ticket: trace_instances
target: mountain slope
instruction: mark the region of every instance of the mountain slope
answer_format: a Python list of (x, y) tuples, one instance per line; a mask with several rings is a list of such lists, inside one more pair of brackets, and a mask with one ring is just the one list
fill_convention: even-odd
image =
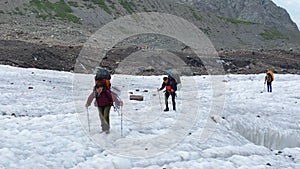
[[(296, 31), (298, 30), (297, 26), (291, 19), (289, 15), (286, 10), (280, 7), (276, 6), (276, 4), (270, 0), (191, 0), (187, 2), (196, 8), (196, 9), (213, 13), (217, 15), (224, 16), (232, 18), (259, 23), (280, 28), (284, 28)], [(181, 1), (187, 1), (183, 0)]]
[[(54, 46), (61, 46), (58, 48), (76, 49), (77, 52), (91, 35), (104, 25), (122, 16), (140, 12), (160, 12), (182, 17), (195, 25), (203, 32), (207, 35), (215, 47), (217, 51), (229, 53), (236, 50), (248, 50), (257, 52), (263, 50), (272, 50), (277, 49), (287, 51), (300, 51), (300, 34), (295, 25), (290, 19), (288, 14), (269, 0), (237, 1), (228, 0), (224, 1), (214, 0), (209, 1), (189, 0), (134, 0), (130, 1), (126, 0), (95, 0), (89, 1), (71, 0), (47, 0), (43, 1), (35, 0), (13, 0), (9, 1), (0, 1), (0, 7), (1, 31), (0, 38), (5, 45), (1, 47), (0, 63), (10, 64), (6, 60), (14, 60), (16, 65), (22, 66), (35, 65), (35, 66), (40, 64), (33, 64), (34, 60), (25, 58), (35, 58), (31, 55), (42, 49), (49, 51)], [(180, 43), (172, 41), (167, 37), (156, 35), (141, 35), (119, 43), (130, 45), (148, 45), (176, 52), (180, 52), (184, 46)], [(15, 47), (14, 42), (21, 43), (15, 41), (27, 41), (24, 44), (29, 52), (24, 53), (16, 52), (21, 50), (9, 50), (7, 55), (5, 56), (6, 49)], [(76, 59), (76, 52), (67, 50), (60, 57)], [(60, 70), (72, 70), (72, 66), (62, 68), (54, 68)], [(168, 43), (175, 44), (181, 44), (176, 46), (166, 47)], [(37, 67), (44, 69), (47, 65)], [(12, 58), (6, 58), (9, 56), (15, 56)], [(29, 64), (22, 64), (27, 62), (32, 62)], [(50, 52), (49, 56), (53, 57)]]
[[(277, 7), (274, 3), (269, 0), (258, 0), (234, 1), (230, 0), (222, 1), (216, 0), (210, 1), (200, 0), (189, 1), (185, 3), (179, 3), (179, 1), (167, 0), (162, 1), (158, 0), (138, 0), (132, 1), (118, 0), (84, 1), (48, 1), (29, 0), (25, 1), (2, 1), (0, 10), (2, 23), (1, 25), (4, 31), (0, 39), (13, 38), (12, 39), (29, 40), (40, 39), (48, 41), (52, 39), (62, 42), (72, 42), (81, 43), (100, 27), (118, 17), (138, 12), (162, 12), (171, 14), (182, 17), (193, 23), (209, 36), (217, 48), (232, 49), (258, 48), (262, 46), (266, 48), (284, 47), (284, 45), (298, 46), (292, 44), (300, 39), (299, 33), (295, 24), (290, 19), (288, 14), (281, 8)], [(69, 35), (75, 37), (74, 34), (79, 31), (79, 38), (68, 38)], [(65, 33), (60, 36), (60, 34), (55, 35), (54, 32)], [(12, 37), (12, 34), (18, 34), (18, 36)], [(262, 35), (270, 33), (268, 37)], [(35, 32), (38, 37), (34, 36)], [(224, 39), (228, 40), (227, 44)], [(281, 44), (283, 40), (285, 44)]]

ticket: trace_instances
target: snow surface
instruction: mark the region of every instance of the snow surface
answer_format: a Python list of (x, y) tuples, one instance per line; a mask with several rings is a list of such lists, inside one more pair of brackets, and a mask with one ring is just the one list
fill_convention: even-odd
[[(107, 135), (101, 132), (99, 118), (95, 107), (91, 106), (87, 111), (84, 106), (86, 99), (93, 86), (93, 75), (77, 74), (47, 70), (17, 68), (3, 65), (0, 68), (1, 113), (0, 120), (1, 133), (0, 142), (0, 168), (10, 169), (29, 168), (99, 168), (108, 169), (115, 168), (119, 169), (128, 168), (140, 169), (145, 168), (180, 168), (184, 169), (191, 168), (203, 169), (216, 168), (260, 168), (300, 168), (300, 115), (299, 111), (300, 93), (299, 87), (300, 75), (284, 75), (276, 74), (273, 86), (273, 93), (264, 92), (264, 74), (250, 75), (225, 75), (220, 83), (224, 83), (224, 95), (215, 95), (213, 92), (211, 76), (182, 77), (182, 85), (181, 90), (177, 92), (177, 111), (163, 112), (164, 106), (164, 97), (162, 92), (157, 93), (156, 88), (160, 87), (162, 80), (162, 76), (138, 76), (116, 75), (112, 76), (112, 85), (121, 89), (120, 96), (125, 103), (123, 109), (117, 112), (111, 111), (111, 133)], [(129, 92), (145, 96), (143, 102), (129, 100)], [(220, 106), (223, 111), (212, 115), (209, 111), (215, 106)], [(214, 97), (224, 98), (223, 102), (216, 105), (213, 103)], [(211, 131), (212, 135), (204, 134)], [(90, 125), (90, 132), (88, 128), (88, 121)]]

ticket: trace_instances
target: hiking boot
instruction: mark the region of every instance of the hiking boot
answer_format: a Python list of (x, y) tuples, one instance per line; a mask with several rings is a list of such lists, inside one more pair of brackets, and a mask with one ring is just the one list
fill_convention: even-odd
[(176, 108), (174, 107), (173, 106), (173, 110), (176, 111)]
[(111, 132), (108, 130), (104, 132), (107, 134), (109, 134)]
[(164, 111), (169, 111), (169, 108), (165, 108), (167, 109), (164, 109)]

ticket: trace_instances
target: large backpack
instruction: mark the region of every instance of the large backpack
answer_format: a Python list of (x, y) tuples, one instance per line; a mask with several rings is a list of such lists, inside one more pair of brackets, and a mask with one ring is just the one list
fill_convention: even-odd
[(176, 92), (178, 88), (177, 85), (181, 83), (180, 77), (179, 73), (175, 70), (170, 70), (166, 73), (168, 74), (168, 78), (173, 82), (171, 83), (175, 83), (175, 86), (174, 84), (175, 88)]
[(266, 73), (269, 74), (271, 75), (271, 82), (274, 81), (274, 75), (273, 71), (270, 70)]
[(272, 78), (273, 77), (269, 74), (267, 74), (266, 79), (267, 82), (269, 83), (273, 81)]
[[(110, 82), (111, 76), (109, 72), (109, 71), (104, 68), (100, 67), (97, 67), (95, 70), (95, 85), (100, 84), (104, 84), (106, 85), (106, 89), (110, 90), (110, 91), (112, 95), (113, 105), (114, 103), (115, 108), (120, 109), (120, 106), (123, 106), (123, 102), (121, 98), (117, 95), (121, 92), (118, 88), (114, 87), (111, 88), (111, 84)], [(96, 93), (95, 93), (95, 97), (96, 97)], [(94, 88), (94, 93), (95, 91), (95, 89)], [(107, 97), (107, 92), (106, 95)]]
[(170, 76), (168, 76), (168, 78), (170, 82), (171, 85), (175, 84), (174, 85), (174, 90), (177, 91), (177, 83), (176, 79)]
[(106, 85), (106, 88), (110, 90), (111, 86), (111, 85), (110, 81), (111, 77), (110, 73), (105, 69), (101, 67), (97, 67), (95, 71), (96, 72), (95, 79), (95, 83), (96, 85), (101, 83)]

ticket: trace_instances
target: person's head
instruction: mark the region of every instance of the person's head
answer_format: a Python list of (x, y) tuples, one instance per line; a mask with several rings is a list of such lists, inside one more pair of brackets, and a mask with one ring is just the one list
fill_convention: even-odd
[(101, 84), (97, 84), (96, 83), (95, 88), (98, 93), (101, 93), (105, 87), (105, 84), (99, 83)]
[(168, 77), (163, 77), (163, 80), (166, 84), (168, 81)]

